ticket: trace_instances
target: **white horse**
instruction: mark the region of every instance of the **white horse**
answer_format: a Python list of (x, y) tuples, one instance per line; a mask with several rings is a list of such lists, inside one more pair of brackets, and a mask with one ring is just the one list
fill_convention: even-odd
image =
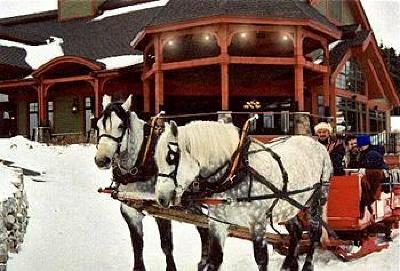
[[(97, 123), (98, 133), (98, 148), (95, 158), (95, 162), (98, 167), (104, 169), (109, 169), (113, 164), (117, 164), (123, 175), (122, 178), (129, 175), (135, 168), (142, 145), (146, 143), (144, 139), (144, 128), (146, 124), (143, 120), (139, 119), (135, 112), (130, 112), (131, 102), (131, 96), (123, 103), (111, 103), (111, 97), (106, 95), (103, 98), (103, 106), (104, 110)], [(134, 254), (134, 271), (145, 271), (145, 266), (143, 260), (143, 226), (142, 221), (144, 217), (142, 210), (137, 210), (121, 202), (120, 209), (121, 213), (128, 225)], [(173, 248), (171, 222), (160, 218), (155, 218), (159, 229), (162, 249), (166, 257), (166, 271), (175, 271), (176, 269), (173, 253)], [(134, 176), (139, 179), (142, 178), (143, 180), (127, 184), (120, 184), (117, 190), (122, 191), (154, 194), (155, 184), (156, 178), (155, 174), (152, 176)], [(208, 236), (208, 229), (198, 228), (202, 243), (202, 259), (198, 266), (199, 270), (203, 267), (207, 258)], [(154, 163), (152, 156), (150, 163)]]
[[(230, 199), (230, 204), (209, 205), (209, 212), (210, 247), (208, 263), (204, 270), (218, 270), (223, 258), (223, 248), (229, 224), (234, 224), (248, 227), (252, 236), (255, 260), (260, 270), (267, 271), (268, 259), (267, 243), (264, 238), (265, 230), (268, 223), (266, 214), (271, 213), (273, 222), (289, 221), (287, 227), (291, 238), (288, 255), (283, 264), (282, 269), (298, 270), (297, 255), (297, 245), (302, 233), (301, 225), (295, 216), (299, 211), (298, 207), (309, 205), (311, 212), (311, 228), (310, 233), (312, 246), (307, 255), (303, 270), (313, 270), (312, 260), (315, 247), (320, 241), (322, 226), (321, 213), (327, 208), (322, 208), (326, 201), (327, 187), (319, 184), (327, 183), (332, 173), (332, 167), (329, 155), (325, 148), (312, 138), (303, 136), (294, 136), (266, 145), (256, 142), (251, 142), (247, 151), (248, 159), (248, 169), (237, 173), (238, 182), (226, 191), (215, 195), (216, 197)], [(205, 122), (197, 121), (178, 128), (174, 122), (167, 126), (164, 132), (160, 137), (156, 149), (155, 157), (159, 172), (156, 188), (156, 197), (159, 203), (166, 207), (179, 202), (184, 192), (191, 188), (194, 180), (208, 176), (209, 180), (216, 180), (210, 176), (221, 176), (238, 146), (239, 140), (238, 129), (232, 125), (215, 122)], [(288, 177), (283, 177), (285, 171)], [(284, 185), (286, 178), (288, 185)], [(287, 191), (286, 195), (281, 191)]]

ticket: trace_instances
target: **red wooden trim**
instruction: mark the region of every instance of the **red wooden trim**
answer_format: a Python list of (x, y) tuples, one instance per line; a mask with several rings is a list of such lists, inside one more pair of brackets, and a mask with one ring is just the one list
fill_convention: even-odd
[(328, 71), (328, 66), (324, 65), (316, 64), (312, 62), (308, 61), (305, 61), (304, 67), (309, 70), (310, 70), (321, 73), (327, 73)]
[(144, 80), (143, 83), (143, 99), (144, 107), (143, 105), (144, 110), (142, 111), (146, 112), (150, 112), (151, 111), (150, 98), (150, 81), (148, 80)]
[(20, 80), (12, 80), (0, 81), (0, 89), (10, 88), (14, 88), (26, 86), (34, 86), (38, 83), (33, 79), (24, 79)]
[(355, 15), (355, 19), (359, 21), (358, 22), (362, 24), (363, 28), (369, 31), (373, 30), (372, 29), (369, 22), (368, 18), (366, 15), (364, 8), (363, 8), (360, 0), (356, 0), (352, 1), (349, 1), (351, 6), (353, 7), (354, 15)]
[(375, 111), (374, 107), (377, 107), (377, 110), (380, 111), (384, 111), (391, 110), (391, 105), (387, 103), (383, 103), (378, 101), (370, 100), (369, 100), (367, 105), (368, 109), (374, 109)]
[(163, 106), (164, 102), (164, 76), (162, 70), (163, 59), (162, 50), (161, 40), (159, 35), (158, 34), (155, 38), (154, 46), (155, 52), (155, 62), (153, 66), (155, 70), (155, 113), (159, 113), (160, 111), (160, 107)]
[(376, 83), (379, 91), (382, 95), (382, 97), (385, 97), (384, 89), (377, 73), (374, 66), (373, 65), (370, 59), (367, 60), (368, 65), (368, 69), (372, 75), (373, 77), (373, 79)]
[(217, 64), (221, 62), (221, 57), (219, 56), (217, 57), (211, 57), (198, 59), (183, 61), (180, 62), (166, 63), (161, 64), (161, 70), (165, 71), (179, 69), (187, 68), (192, 67), (196, 67), (200, 66)]
[(32, 73), (33, 78), (34, 77), (38, 77), (44, 73), (50, 70), (54, 67), (61, 64), (66, 63), (74, 63), (83, 65), (94, 71), (98, 71), (104, 69), (106, 65), (102, 65), (94, 63), (93, 62), (81, 57), (73, 56), (61, 56), (55, 58), (39, 67), (37, 70)]
[(155, 71), (153, 68), (152, 69), (144, 73), (143, 72), (142, 79), (142, 80), (146, 80), (153, 76)]
[(351, 99), (358, 102), (365, 103), (365, 105), (368, 101), (368, 97), (364, 95), (358, 94), (345, 90), (337, 88), (335, 88), (336, 94), (336, 96), (339, 96)]
[(378, 51), (378, 47), (375, 38), (373, 38), (372, 41), (371, 47), (373, 50), (373, 52), (379, 63), (381, 67), (380, 72), (383, 73), (384, 79), (386, 79), (385, 83), (387, 84), (388, 88), (384, 88), (384, 90), (386, 90), (389, 95), (391, 99), (391, 103), (394, 105), (400, 105), (400, 102), (399, 97), (395, 89), (394, 84), (391, 77), (388, 72), (387, 68), (383, 60), (382, 54)]
[(295, 58), (291, 57), (254, 57), (234, 56), (230, 56), (230, 63), (235, 64), (260, 64), (281, 65), (294, 65), (296, 62)]
[(68, 82), (81, 81), (92, 81), (94, 78), (92, 76), (84, 75), (82, 76), (77, 76), (61, 78), (47, 79), (42, 80), (43, 83), (48, 84), (52, 84)]
[(222, 64), (221, 67), (221, 110), (229, 110), (229, 65), (227, 64)]
[(330, 85), (330, 90), (329, 88), (330, 94), (330, 98), (329, 102), (330, 106), (329, 105), (330, 112), (330, 116), (333, 117), (332, 121), (334, 126), (336, 127), (336, 110), (337, 112), (336, 105), (336, 88), (331, 86)]
[(324, 106), (327, 107), (329, 106), (330, 101), (331, 100), (329, 99), (333, 97), (330, 97), (329, 88), (330, 90), (329, 78), (329, 74), (328, 72), (324, 74), (323, 75), (323, 92)]

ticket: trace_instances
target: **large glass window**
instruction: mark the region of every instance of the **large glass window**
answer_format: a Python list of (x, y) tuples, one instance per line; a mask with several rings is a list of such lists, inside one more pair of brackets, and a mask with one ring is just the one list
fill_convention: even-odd
[(386, 113), (375, 110), (370, 110), (369, 113), (370, 131), (372, 133), (379, 133), (385, 130), (386, 118), (385, 114)]
[(336, 110), (337, 108), (336, 117), (337, 131), (342, 132), (348, 132), (357, 133), (366, 132), (366, 105), (355, 101), (351, 99), (347, 99), (342, 97), (336, 97)]
[(347, 61), (344, 67), (337, 77), (336, 82), (336, 87), (342, 89), (350, 91), (356, 93), (363, 94), (364, 90), (364, 78), (360, 65), (353, 59), (354, 60)]

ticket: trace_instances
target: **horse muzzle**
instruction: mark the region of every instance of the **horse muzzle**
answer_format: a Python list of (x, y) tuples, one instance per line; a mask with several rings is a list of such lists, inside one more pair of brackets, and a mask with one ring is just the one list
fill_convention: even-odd
[(157, 198), (157, 200), (158, 204), (165, 208), (172, 207), (170, 206), (175, 205), (175, 201), (176, 195), (175, 191), (172, 191), (171, 193), (159, 195)]
[(95, 164), (96, 164), (98, 168), (105, 169), (109, 169), (111, 166), (111, 162), (112, 162), (110, 158), (106, 157), (100, 158), (99, 160), (96, 156), (95, 158)]

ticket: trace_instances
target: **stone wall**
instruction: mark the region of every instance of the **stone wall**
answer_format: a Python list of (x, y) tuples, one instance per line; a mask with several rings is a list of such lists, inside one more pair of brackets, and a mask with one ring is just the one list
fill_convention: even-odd
[(2, 192), (0, 204), (0, 271), (5, 271), (6, 269), (9, 253), (18, 253), (18, 252), (23, 241), (29, 219), (28, 212), (29, 206), (24, 188), (24, 177), (21, 169), (15, 168), (8, 168), (0, 164), (1, 168), (0, 171), (10, 171), (2, 176), (8, 179), (2, 179), (2, 183), (0, 184)]

